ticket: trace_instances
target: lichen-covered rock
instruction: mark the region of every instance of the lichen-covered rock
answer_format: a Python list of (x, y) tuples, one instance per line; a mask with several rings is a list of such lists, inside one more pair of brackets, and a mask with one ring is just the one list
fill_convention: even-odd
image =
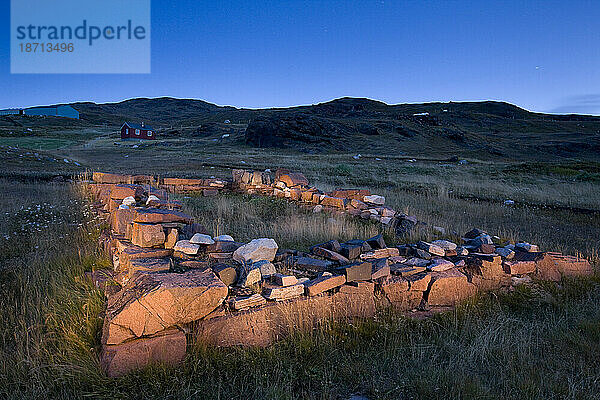
[(215, 243), (215, 242), (210, 235), (208, 235), (200, 233), (196, 233), (191, 237), (190, 242), (191, 243), (195, 244), (210, 245)]
[(439, 272), (451, 269), (455, 267), (455, 264), (448, 260), (441, 258), (436, 258), (432, 260), (432, 261), (427, 267), (428, 270), (432, 271)]
[(270, 262), (265, 260), (264, 260), (256, 262), (252, 265), (260, 269), (262, 279), (267, 279), (271, 277), (275, 274), (277, 273), (275, 266)]
[(432, 244), (440, 247), (445, 250), (456, 250), (457, 246), (457, 244), (447, 240), (436, 240), (431, 242)]
[(164, 231), (160, 224), (149, 224), (139, 223), (133, 222), (132, 238), (131, 240), (134, 245), (142, 247), (163, 247), (166, 238)]
[(136, 275), (121, 291), (109, 298), (103, 330), (103, 343), (108, 345), (122, 343), (130, 339), (152, 335), (173, 326), (177, 326), (203, 318), (221, 304), (227, 295), (228, 289), (210, 269), (193, 269), (183, 273), (149, 273)]
[(233, 237), (229, 235), (224, 234), (215, 237), (212, 239), (216, 242), (220, 241), (223, 242), (234, 242), (234, 241)]
[(200, 247), (198, 244), (191, 243), (189, 240), (178, 240), (173, 248), (174, 252), (175, 251), (190, 255), (197, 255)]
[(376, 195), (367, 195), (369, 196), (364, 196), (363, 199), (364, 202), (367, 203), (378, 205), (384, 205), (385, 201), (385, 197), (384, 196)]

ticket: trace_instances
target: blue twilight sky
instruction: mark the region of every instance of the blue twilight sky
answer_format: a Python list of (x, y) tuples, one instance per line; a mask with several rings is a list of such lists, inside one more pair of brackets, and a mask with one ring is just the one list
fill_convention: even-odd
[(128, 98), (167, 96), (202, 99), (218, 104), (252, 108), (316, 103), (344, 96), (367, 97), (391, 103), (436, 101), (504, 100), (534, 111), (600, 113), (600, 1), (393, 1), (389, 0), (335, 1), (190, 1), (152, 1), (151, 22), (151, 74), (125, 74), (11, 75), (9, 53), (10, 6), (8, 0), (0, 0), (0, 14), (4, 17), (0, 29), (0, 108), (78, 101), (109, 102)]

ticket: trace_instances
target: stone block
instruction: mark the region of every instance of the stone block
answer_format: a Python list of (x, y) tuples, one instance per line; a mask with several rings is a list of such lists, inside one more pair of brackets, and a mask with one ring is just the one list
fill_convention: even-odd
[(290, 188), (298, 186), (308, 186), (308, 181), (306, 177), (301, 173), (294, 173), (293, 172), (289, 173), (280, 175), (277, 179), (282, 182), (286, 184), (286, 186)]
[(347, 258), (338, 253), (328, 249), (321, 247), (316, 246), (311, 248), (311, 253), (318, 256), (325, 258), (331, 261), (337, 262), (341, 264), (346, 264), (350, 262)]
[(258, 283), (262, 280), (261, 270), (259, 266), (255, 264), (244, 264), (240, 269), (238, 274), (238, 278), (237, 285), (243, 287), (249, 287)]
[(305, 291), (308, 296), (315, 296), (324, 292), (340, 286), (344, 284), (346, 280), (344, 275), (331, 275), (329, 276), (322, 276), (313, 280), (309, 281), (305, 286)]
[(266, 304), (266, 299), (260, 294), (254, 294), (250, 296), (240, 296), (233, 298), (228, 301), (230, 307), (235, 310), (238, 311), (246, 310), (253, 307), (258, 307)]
[(515, 261), (508, 260), (503, 263), (504, 270), (507, 274), (516, 275), (521, 275), (533, 273), (536, 271), (536, 265), (535, 261)]
[(475, 295), (477, 291), (476, 286), (468, 282), (467, 276), (455, 269), (451, 269), (443, 272), (430, 272), (432, 281), (427, 297), (427, 301), (430, 306), (452, 306)]
[(220, 263), (212, 266), (213, 271), (225, 285), (230, 286), (236, 283), (237, 279), (237, 273), (236, 269), (232, 266), (224, 263)]
[(132, 209), (116, 209), (112, 214), (112, 228), (114, 232), (121, 235), (125, 235), (127, 231), (127, 226), (132, 223), (136, 215), (136, 211)]
[(277, 273), (272, 276), (272, 280), (274, 284), (281, 286), (290, 286), (298, 284), (298, 280), (295, 276), (291, 275), (285, 275), (278, 273)]
[(367, 280), (371, 279), (372, 273), (372, 262), (357, 262), (355, 263), (349, 264), (336, 268), (339, 272), (344, 274), (347, 282)]
[(233, 259), (241, 263), (254, 262), (264, 260), (269, 261), (273, 261), (278, 248), (277, 244), (273, 239), (261, 238), (259, 239), (255, 239), (248, 243), (239, 247), (233, 254)]
[(115, 377), (122, 376), (128, 373), (145, 367), (151, 364), (159, 364), (174, 365), (179, 363), (185, 358), (187, 341), (185, 333), (176, 328), (171, 328), (156, 333), (150, 337), (138, 339), (115, 345), (103, 345), (101, 355), (101, 365), (106, 374), (110, 377)]
[(345, 208), (346, 204), (346, 200), (345, 199), (327, 196), (326, 196), (321, 200), (320, 204), (324, 206), (326, 206), (338, 208), (342, 209)]
[(266, 285), (263, 289), (263, 293), (264, 297), (270, 300), (281, 301), (292, 299), (301, 296), (304, 292), (304, 285), (300, 284), (289, 286), (276, 286)]
[(168, 249), (172, 249), (176, 246), (175, 245), (179, 239), (179, 233), (178, 229), (174, 228), (168, 228), (165, 242), (164, 247)]
[(385, 241), (383, 237), (383, 235), (379, 234), (367, 240), (367, 242), (371, 247), (373, 249), (383, 249), (387, 247)]
[(149, 224), (133, 222), (132, 238), (131, 240), (134, 245), (142, 247), (163, 247), (166, 239), (162, 225), (158, 224)]
[(371, 279), (375, 280), (377, 279), (386, 277), (390, 275), (391, 273), (390, 267), (386, 259), (380, 259), (373, 262), (372, 263), (372, 270)]

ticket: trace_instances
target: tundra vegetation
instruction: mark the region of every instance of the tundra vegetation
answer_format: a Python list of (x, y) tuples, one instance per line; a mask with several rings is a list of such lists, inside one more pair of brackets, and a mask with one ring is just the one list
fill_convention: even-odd
[[(101, 372), (98, 357), (105, 297), (84, 273), (110, 267), (109, 257), (98, 248), (98, 237), (104, 226), (75, 185), (53, 178), (59, 175), (66, 177), (89, 168), (167, 176), (228, 177), (232, 168), (262, 169), (280, 167), (302, 170), (319, 188), (364, 187), (384, 195), (392, 208), (414, 215), (427, 224), (406, 237), (385, 237), (391, 244), (438, 238), (458, 239), (458, 235), (476, 226), (509, 239), (522, 239), (546, 249), (588, 257), (598, 271), (600, 242), (600, 165), (593, 161), (485, 160), (469, 158), (467, 163), (418, 157), (371, 154), (336, 153), (329, 156), (231, 146), (221, 143), (198, 147), (175, 141), (170, 145), (114, 146), (109, 137), (89, 138), (87, 132), (80, 137), (65, 136), (65, 146), (33, 147), (27, 142), (2, 147), (0, 243), (0, 398), (349, 398), (353, 393), (373, 398), (550, 398), (592, 399), (600, 397), (600, 281), (598, 276), (525, 286), (511, 293), (482, 294), (451, 311), (421, 321), (386, 311), (377, 318), (345, 324), (324, 321), (317, 329), (292, 335), (263, 349), (215, 348), (193, 343), (184, 363), (176, 368), (154, 366), (111, 380)], [(211, 230), (243, 240), (264, 236), (275, 238), (282, 247), (300, 248), (328, 239), (368, 238), (376, 232), (377, 226), (358, 220), (312, 213), (280, 199), (228, 195), (216, 197), (181, 196), (185, 210)], [(445, 227), (446, 235), (439, 235), (431, 226)]]

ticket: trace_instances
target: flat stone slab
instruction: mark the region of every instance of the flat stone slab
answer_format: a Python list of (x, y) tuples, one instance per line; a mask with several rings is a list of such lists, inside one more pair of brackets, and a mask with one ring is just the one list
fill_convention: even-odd
[(294, 257), (293, 262), (294, 268), (303, 270), (308, 271), (317, 272), (321, 272), (326, 271), (332, 268), (335, 264), (334, 262), (327, 260), (323, 260), (307, 257)]
[(292, 299), (301, 296), (305, 291), (304, 285), (300, 284), (288, 286), (267, 286), (263, 288), (263, 293), (264, 297), (270, 300), (282, 301)]
[(94, 182), (101, 183), (124, 184), (133, 183), (133, 177), (129, 175), (113, 174), (109, 173), (97, 172), (92, 172), (92, 178)]
[(180, 252), (189, 255), (197, 255), (200, 249), (200, 245), (191, 243), (189, 240), (180, 240), (175, 243), (175, 244), (173, 248), (174, 251)]
[(346, 281), (345, 275), (332, 275), (330, 276), (324, 276), (320, 277), (308, 282), (305, 286), (305, 291), (308, 296), (315, 296), (324, 292), (343, 285)]
[(350, 262), (347, 258), (336, 252), (323, 247), (317, 246), (313, 246), (311, 249), (311, 253), (318, 256), (325, 258), (331, 261), (337, 262), (341, 264), (346, 264)]
[(115, 295), (109, 298), (103, 330), (103, 340), (105, 344), (119, 344), (131, 339), (152, 335), (173, 326), (185, 324), (203, 318), (223, 302), (228, 292), (227, 286), (209, 269), (199, 270), (194, 269), (183, 273), (151, 273), (141, 274), (135, 277)]
[(150, 223), (155, 224), (159, 223), (180, 222), (187, 224), (193, 221), (192, 217), (180, 211), (174, 210), (170, 210), (154, 208), (149, 208), (145, 209), (136, 209), (137, 214), (133, 222), (146, 223)]
[(139, 258), (131, 260), (127, 273), (128, 280), (133, 278), (136, 273), (163, 272), (168, 272), (170, 268), (170, 263), (168, 259), (162, 258)]
[(427, 269), (423, 266), (416, 266), (400, 264), (397, 263), (390, 266), (391, 273), (395, 275), (399, 275), (405, 278), (409, 276), (423, 272)]
[(267, 302), (265, 298), (260, 294), (252, 294), (254, 295), (244, 297), (240, 296), (230, 299), (228, 302), (231, 308), (238, 311), (245, 310), (254, 307), (265, 305)]

